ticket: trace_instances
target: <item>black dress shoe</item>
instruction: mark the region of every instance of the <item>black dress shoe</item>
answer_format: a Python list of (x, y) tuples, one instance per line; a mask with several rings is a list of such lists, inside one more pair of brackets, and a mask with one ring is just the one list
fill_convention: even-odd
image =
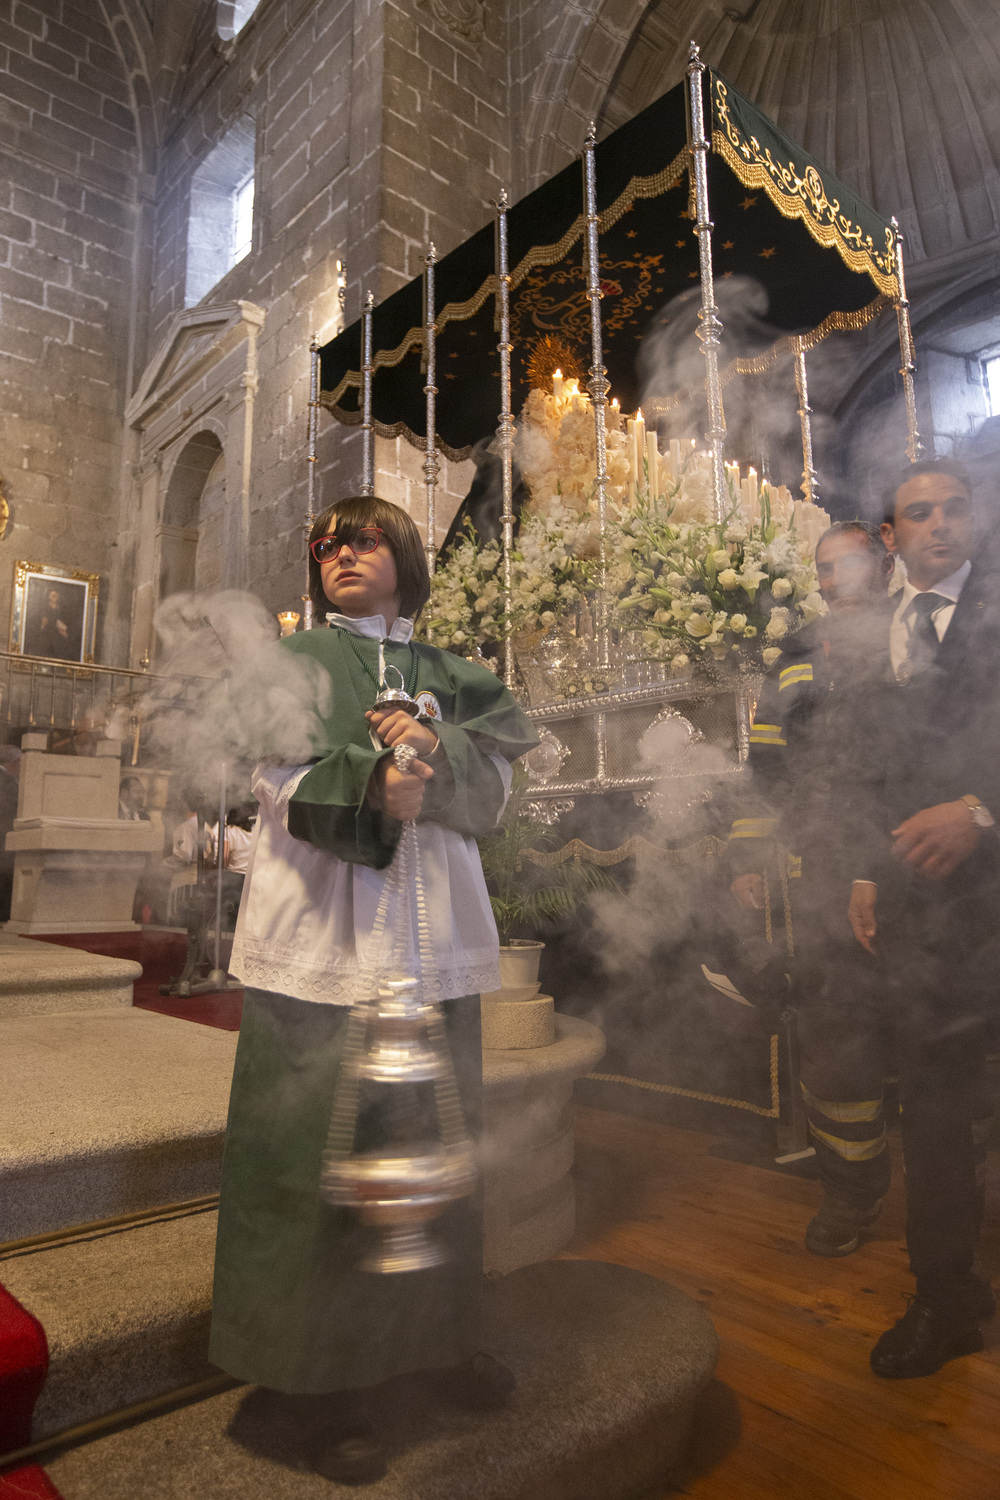
[(372, 1483), (384, 1477), (388, 1470), (385, 1454), (374, 1428), (367, 1418), (356, 1414), (330, 1426), (316, 1442), (312, 1456), (312, 1469), (319, 1475), (333, 1482), (345, 1485), (360, 1485)]
[(870, 1362), (873, 1373), (884, 1378), (913, 1378), (933, 1374), (948, 1360), (982, 1350), (984, 1343), (978, 1317), (954, 1313), (924, 1295), (912, 1296), (905, 1316), (879, 1338), (871, 1353)]
[(512, 1372), (491, 1356), (484, 1353), (478, 1353), (470, 1359), (452, 1368), (433, 1372), (432, 1379), (435, 1388), (452, 1403), (471, 1410), (498, 1410), (508, 1404), (516, 1388), (516, 1381)]

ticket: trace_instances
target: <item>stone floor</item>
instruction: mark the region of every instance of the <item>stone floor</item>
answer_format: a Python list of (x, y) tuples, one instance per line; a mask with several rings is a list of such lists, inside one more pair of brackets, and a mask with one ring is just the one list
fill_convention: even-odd
[[(697, 1395), (710, 1381), (718, 1351), (715, 1331), (703, 1308), (662, 1281), (622, 1267), (599, 1262), (565, 1261), (524, 1268), (492, 1287), (492, 1323), (486, 1345), (516, 1373), (519, 1387), (513, 1404), (503, 1412), (475, 1416), (446, 1406), (415, 1378), (391, 1382), (374, 1393), (371, 1410), (392, 1462), (387, 1478), (364, 1489), (370, 1500), (571, 1500), (637, 1500), (653, 1486), (665, 1484), (681, 1459)], [(192, 1500), (327, 1500), (359, 1492), (329, 1483), (307, 1470), (300, 1446), (288, 1433), (267, 1429), (256, 1392), (242, 1387), (78, 1448), (45, 1465), (66, 1500)]]

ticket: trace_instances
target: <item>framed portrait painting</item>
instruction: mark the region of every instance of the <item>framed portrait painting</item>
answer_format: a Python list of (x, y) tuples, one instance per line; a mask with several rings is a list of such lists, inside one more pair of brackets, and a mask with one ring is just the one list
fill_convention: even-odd
[(10, 651), (24, 656), (86, 664), (93, 663), (98, 599), (99, 575), (59, 567), (16, 560), (14, 567), (14, 588), (11, 624)]

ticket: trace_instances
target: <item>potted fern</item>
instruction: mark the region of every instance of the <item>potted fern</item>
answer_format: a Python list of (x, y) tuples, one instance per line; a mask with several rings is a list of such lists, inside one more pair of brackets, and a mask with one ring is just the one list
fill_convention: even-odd
[(527, 850), (541, 852), (559, 841), (558, 830), (538, 824), (523, 814), (520, 794), (528, 787), (528, 777), (516, 772), (514, 790), (506, 812), (495, 832), (478, 840), (482, 864), (500, 940), (500, 971), (505, 998), (529, 998), (537, 993), (539, 963), (545, 943), (534, 934), (573, 914), (583, 899), (594, 890), (611, 888), (614, 883), (608, 872), (590, 862), (571, 860), (552, 866), (540, 866), (527, 858)]

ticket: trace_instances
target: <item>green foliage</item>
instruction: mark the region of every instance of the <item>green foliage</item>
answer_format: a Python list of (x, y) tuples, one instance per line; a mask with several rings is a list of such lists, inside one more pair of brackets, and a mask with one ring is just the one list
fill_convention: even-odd
[(553, 924), (572, 915), (582, 901), (592, 892), (616, 887), (608, 871), (588, 861), (568, 861), (563, 864), (545, 867), (536, 865), (524, 856), (527, 850), (544, 851), (560, 841), (558, 830), (534, 822), (521, 813), (521, 802), (530, 785), (526, 773), (515, 768), (514, 791), (497, 831), (478, 840), (483, 868), (501, 943), (506, 945), (514, 938), (536, 937)]

